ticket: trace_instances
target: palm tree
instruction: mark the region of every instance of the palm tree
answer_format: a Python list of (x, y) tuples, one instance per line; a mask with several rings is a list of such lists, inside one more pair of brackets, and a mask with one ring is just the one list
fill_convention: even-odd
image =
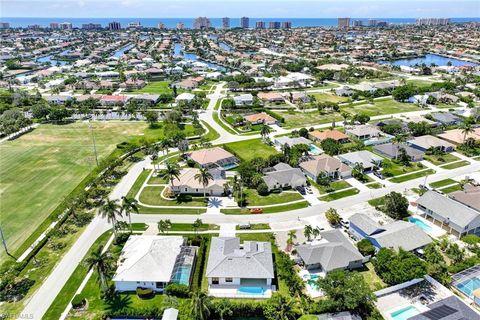
[(265, 140), (268, 135), (269, 135), (271, 131), (269, 126), (265, 124), (263, 124), (261, 128), (260, 133), (262, 137), (262, 139), (264, 139)]
[(192, 296), (191, 306), (192, 314), (193, 319), (198, 320), (205, 320), (209, 319), (210, 313), (210, 302), (209, 298), (205, 292), (200, 291), (196, 291)]
[(392, 143), (395, 145), (397, 145), (395, 159), (399, 158), (398, 157), (398, 153), (400, 144), (406, 141), (406, 135), (404, 134), (398, 134), (392, 138)]
[(287, 247), (287, 248), (291, 249), (291, 247), (292, 247), (294, 243), (294, 239), (296, 239), (297, 238), (296, 233), (296, 231), (295, 230), (291, 230), (288, 232)]
[(171, 226), (172, 225), (170, 220), (168, 219), (164, 220), (160, 220), (157, 225), (158, 227), (158, 229), (162, 234), (170, 228)]
[(87, 265), (89, 269), (94, 269), (98, 273), (101, 287), (105, 293), (108, 288), (107, 281), (107, 277), (112, 273), (113, 269), (113, 258), (111, 254), (107, 251), (103, 252), (103, 246), (99, 246), (96, 250), (91, 253), (89, 257), (85, 260), (85, 264)]
[(138, 202), (136, 199), (132, 198), (122, 197), (122, 206), (121, 208), (124, 213), (125, 211), (126, 216), (128, 216), (130, 229), (130, 232), (134, 231), (132, 230), (131, 213), (134, 212), (138, 214), (139, 211), (137, 206)]
[(343, 117), (344, 121), (343, 123), (345, 127), (347, 124), (348, 119), (350, 116), (351, 115), (347, 112), (342, 112), (341, 115)]
[(117, 202), (113, 200), (107, 199), (99, 209), (99, 214), (103, 217), (101, 218), (106, 218), (108, 222), (112, 223), (112, 228), (115, 235), (116, 237), (117, 233), (115, 225), (117, 220), (117, 216), (121, 217), (122, 212), (121, 211), (121, 207)]
[(179, 179), (180, 173), (180, 168), (178, 164), (170, 161), (166, 163), (166, 167), (163, 171), (161, 175), (164, 177), (166, 177), (170, 182), (171, 188), (173, 188), (173, 182), (175, 178), (178, 179)]
[(467, 135), (471, 134), (473, 131), (474, 133), (474, 129), (470, 123), (466, 122), (464, 123), (463, 123), (461, 127), (460, 127), (464, 136), (464, 138), (463, 142), (465, 143), (466, 139), (467, 139)]
[(203, 224), (203, 222), (200, 218), (196, 219), (192, 226), (193, 226), (194, 232), (197, 233), (199, 229)]
[(206, 198), (206, 189), (208, 185), (210, 180), (213, 180), (213, 176), (212, 175), (207, 169), (202, 167), (203, 168), (200, 168), (198, 173), (194, 175), (195, 180), (202, 184), (203, 188), (204, 198)]
[(306, 240), (310, 241), (312, 236), (313, 230), (312, 226), (310, 225), (306, 225), (304, 228), (304, 236), (308, 239)]

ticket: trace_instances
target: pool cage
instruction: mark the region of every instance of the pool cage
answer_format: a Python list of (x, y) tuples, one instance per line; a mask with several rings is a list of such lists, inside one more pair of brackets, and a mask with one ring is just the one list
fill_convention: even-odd
[(471, 297), (474, 291), (480, 288), (480, 265), (476, 265), (472, 267), (462, 271), (452, 276), (452, 280), (451, 285), (453, 286), (469, 297)]
[(192, 246), (182, 246), (179, 254), (177, 255), (171, 277), (171, 282), (176, 283), (187, 285), (190, 285), (190, 278), (193, 268), (194, 268), (195, 258), (198, 247)]

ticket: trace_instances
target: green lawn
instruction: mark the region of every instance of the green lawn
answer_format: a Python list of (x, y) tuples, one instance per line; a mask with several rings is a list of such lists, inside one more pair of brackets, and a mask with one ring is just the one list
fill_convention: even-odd
[(378, 189), (382, 188), (383, 185), (381, 183), (377, 182), (373, 183), (370, 183), (366, 184), (367, 187), (371, 189)]
[(370, 116), (375, 116), (398, 113), (415, 111), (422, 110), (414, 104), (408, 103), (403, 103), (396, 101), (392, 98), (383, 98), (381, 99), (374, 100), (372, 104), (368, 103), (355, 104), (341, 107), (341, 110), (348, 112), (352, 114), (364, 113)]
[(192, 206), (205, 207), (206, 203), (203, 197), (196, 197), (192, 198), (185, 196), (180, 195), (174, 200), (168, 200), (161, 197), (161, 193), (165, 187), (163, 186), (147, 186), (141, 191), (139, 198), (140, 202), (147, 205), (168, 206)]
[(366, 263), (364, 268), (359, 270), (360, 273), (363, 277), (365, 281), (369, 286), (371, 290), (376, 291), (384, 288), (387, 287), (387, 286), (377, 274), (375, 273), (373, 265), (371, 262), (367, 262), (369, 263)]
[(135, 198), (137, 194), (145, 182), (149, 175), (151, 171), (152, 170), (143, 170), (137, 178), (132, 187), (127, 194), (127, 198)]
[(139, 214), (184, 214), (197, 215), (202, 214), (206, 212), (206, 207), (205, 209), (177, 208), (158, 208), (146, 207), (139, 205)]
[(322, 113), (322, 114), (317, 111), (311, 112), (285, 111), (275, 111), (285, 119), (285, 124), (283, 127), (287, 129), (290, 128), (307, 127), (320, 124), (331, 123), (334, 119), (337, 123), (343, 120), (340, 114), (335, 112), (329, 113)]
[(345, 102), (349, 100), (349, 98), (340, 96), (337, 96), (333, 94), (317, 92), (312, 92), (307, 95), (314, 96), (317, 102), (329, 102), (340, 103)]
[(160, 176), (153, 174), (148, 181), (148, 184), (169, 184), (168, 178)]
[(411, 161), (409, 165), (403, 165), (399, 163), (396, 161), (389, 159), (384, 159), (382, 163), (382, 168), (381, 173), (386, 177), (391, 177), (403, 174), (417, 171), (423, 169), (425, 169), (424, 165), (418, 162), (412, 162)]
[(332, 201), (340, 199), (346, 197), (358, 194), (359, 192), (359, 190), (355, 188), (354, 189), (350, 189), (343, 191), (338, 192), (329, 194), (324, 196), (319, 197), (319, 200), (324, 201)]
[[(132, 91), (132, 93), (145, 93), (160, 94), (169, 93), (173, 94), (173, 90), (169, 87), (170, 82), (168, 81), (151, 81), (144, 87), (140, 89)], [(179, 93), (183, 90), (179, 88), (177, 91)]]
[(455, 180), (451, 179), (443, 179), (445, 180), (441, 180), (434, 182), (428, 184), (433, 188), (438, 188), (457, 183)]
[[(33, 131), (15, 140), (5, 142), (0, 145), (0, 191), (0, 207), (1, 215), (0, 220), (6, 240), (12, 251), (16, 251), (22, 244), (42, 223), (72, 190), (88, 175), (95, 165), (91, 136), (87, 124), (82, 122), (65, 125), (41, 125)], [(116, 144), (135, 136), (151, 136), (156, 135), (155, 131), (148, 129), (146, 124), (141, 122), (92, 122), (99, 159), (104, 158), (115, 150)], [(4, 254), (2, 249), (1, 258)]]
[(234, 152), (241, 160), (246, 161), (252, 160), (254, 158), (259, 157), (266, 158), (272, 155), (278, 154), (277, 150), (271, 146), (268, 145), (262, 142), (261, 139), (251, 139), (253, 140), (248, 140), (226, 144), (228, 150)]
[[(309, 205), (308, 201), (301, 201), (303, 202), (298, 202), (296, 203), (279, 206), (263, 208), (263, 213), (266, 214), (282, 212), (295, 210), (305, 208), (309, 206)], [(240, 215), (251, 214), (249, 209), (243, 208), (236, 208), (232, 209), (221, 209), (221, 213), (229, 215)]]
[[(169, 229), (168, 228), (168, 232), (175, 232), (190, 231), (194, 231), (192, 223), (173, 223)], [(219, 226), (214, 224), (202, 224), (198, 229), (198, 231), (217, 230), (219, 230)]]
[(412, 84), (417, 87), (421, 88), (425, 87), (429, 87), (434, 83), (438, 81), (420, 80), (415, 79), (413, 80), (406, 80), (407, 84)]
[(445, 188), (439, 189), (443, 192), (448, 194), (449, 193), (462, 190), (462, 186), (459, 184), (455, 184), (457, 185), (453, 185)]
[(260, 206), (276, 204), (285, 203), (300, 200), (304, 198), (297, 192), (291, 192), (271, 193), (267, 196), (263, 196), (259, 195), (257, 191), (252, 189), (248, 189), (244, 191), (248, 207), (249, 206)]
[(368, 201), (369, 204), (374, 207), (380, 207), (384, 205), (385, 198), (382, 196), (383, 197), (376, 198), (369, 200)]
[(453, 163), (442, 166), (440, 167), (442, 168), (450, 170), (453, 169), (469, 165), (471, 163), (467, 162), (469, 161), (464, 160), (460, 161)]
[(460, 160), (461, 159), (451, 154), (447, 154), (449, 153), (442, 155), (426, 155), (425, 154), (424, 159), (427, 160), (435, 165), (440, 165)]
[(331, 182), (328, 186), (319, 185), (315, 182), (311, 180), (309, 180), (311, 184), (315, 187), (316, 187), (320, 194), (323, 194), (348, 188), (352, 187), (349, 183), (343, 180), (339, 180)]
[(390, 181), (395, 183), (399, 183), (414, 179), (435, 173), (436, 172), (432, 169), (428, 169), (428, 170), (421, 171), (410, 174), (405, 175), (405, 176), (391, 178)]

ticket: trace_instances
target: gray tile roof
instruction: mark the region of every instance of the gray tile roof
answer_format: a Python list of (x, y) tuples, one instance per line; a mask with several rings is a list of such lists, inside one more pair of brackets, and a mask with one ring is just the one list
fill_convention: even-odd
[(385, 143), (387, 144), (383, 144), (374, 146), (374, 150), (375, 150), (381, 153), (390, 157), (391, 158), (395, 158), (398, 156), (400, 148), (404, 148), (408, 156), (413, 157), (411, 158), (423, 157), (424, 154), (425, 153), (409, 146), (402, 144), (401, 145), (392, 143)]
[(368, 235), (373, 235), (373, 234), (381, 232), (385, 230), (380, 226), (373, 220), (366, 215), (365, 214), (357, 213), (350, 217), (349, 221), (354, 224), (358, 227)]
[(340, 268), (347, 268), (351, 262), (362, 260), (363, 257), (355, 246), (338, 230), (332, 230), (320, 233), (323, 239), (316, 243), (312, 243), (296, 246), (296, 250), (298, 254), (302, 259), (306, 265), (320, 264), (324, 270), (328, 272)]
[(434, 191), (428, 191), (417, 200), (417, 204), (418, 204), (430, 210), (442, 218), (463, 228), (467, 227), (468, 225), (476, 220), (480, 219), (480, 212), (466, 206)]
[(280, 163), (274, 166), (275, 171), (267, 172), (263, 178), (263, 179), (267, 186), (271, 189), (275, 188), (278, 184), (282, 186), (286, 185), (291, 186), (306, 185), (306, 179), (302, 171), (298, 168), (293, 168), (287, 164), (283, 163)]
[(206, 272), (206, 277), (217, 277), (221, 278), (226, 277), (236, 278), (273, 279), (274, 275), (273, 261), (272, 257), (271, 244), (268, 242), (244, 241), (243, 248), (240, 245), (240, 239), (236, 237), (212, 237)]
[(374, 239), (381, 245), (381, 247), (397, 249), (401, 248), (408, 251), (411, 251), (425, 246), (432, 242), (432, 239), (418, 226), (412, 223), (404, 221), (396, 221), (383, 226), (386, 231), (370, 236)]
[(429, 310), (414, 316), (407, 319), (409, 320), (480, 320), (480, 315), (468, 306), (456, 296), (453, 295), (449, 297), (428, 305)]

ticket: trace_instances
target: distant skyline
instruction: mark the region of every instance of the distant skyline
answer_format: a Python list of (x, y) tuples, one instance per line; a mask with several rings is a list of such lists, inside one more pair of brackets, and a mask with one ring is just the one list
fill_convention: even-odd
[(332, 18), (345, 16), (367, 18), (400, 18), (437, 17), (480, 17), (480, 0), (422, 0), (418, 1), (410, 0), (336, 0), (200, 0), (83, 0), (1, 0), (0, 7), (1, 16), (0, 20), (4, 17), (43, 17), (98, 18), (134, 18), (187, 18), (201, 16), (220, 18), (225, 16), (236, 18), (243, 16), (271, 18)]

